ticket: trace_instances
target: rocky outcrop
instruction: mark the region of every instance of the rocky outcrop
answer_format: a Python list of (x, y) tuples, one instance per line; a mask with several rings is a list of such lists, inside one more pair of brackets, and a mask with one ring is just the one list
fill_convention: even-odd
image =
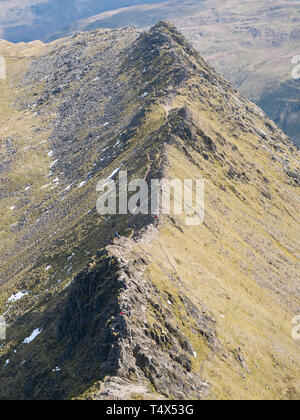
[[(64, 311), (58, 323), (57, 334), (57, 343), (63, 343), (65, 350), (60, 359), (59, 365), (68, 359), (78, 360), (79, 366), (75, 364), (77, 374), (86, 376), (90, 373), (90, 382), (103, 378), (101, 393), (96, 393), (96, 398), (118, 398), (118, 392), (111, 383), (138, 383), (147, 389), (151, 388), (160, 395), (183, 399), (187, 396), (198, 399), (204, 397), (208, 391), (208, 384), (197, 374), (193, 373), (193, 361), (195, 352), (188, 338), (178, 325), (175, 315), (145, 273), (151, 261), (140, 256), (133, 249), (136, 244), (133, 240), (122, 238), (106, 249), (98, 253), (99, 256), (92, 259), (87, 269), (77, 275), (64, 307)], [(180, 299), (190, 317), (189, 322), (195, 334), (202, 335), (213, 351), (217, 349), (217, 340), (213, 320), (202, 312), (185, 296), (181, 294)], [(150, 224), (138, 241), (143, 241), (145, 237), (155, 234), (156, 229)], [(155, 315), (156, 321), (151, 327), (146, 319), (149, 306)]]

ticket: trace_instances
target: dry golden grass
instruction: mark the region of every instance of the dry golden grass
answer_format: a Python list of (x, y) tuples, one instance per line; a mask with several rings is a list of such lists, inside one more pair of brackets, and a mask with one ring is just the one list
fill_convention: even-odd
[[(196, 305), (203, 301), (217, 322), (217, 331), (221, 346), (219, 351), (212, 355), (204, 344), (191, 334), (190, 339), (198, 354), (198, 362), (195, 367), (206, 381), (212, 384), (212, 393), (210, 398), (225, 399), (282, 399), (299, 398), (299, 376), (300, 370), (299, 343), (293, 340), (291, 334), (292, 326), (291, 322), (300, 299), (286, 292), (286, 284), (291, 283), (291, 288), (296, 285), (292, 278), (296, 279), (298, 267), (292, 257), (289, 276), (282, 272), (273, 275), (270, 271), (267, 261), (260, 257), (252, 244), (247, 241), (246, 236), (254, 234), (259, 236), (259, 232), (244, 220), (239, 213), (239, 204), (232, 195), (226, 197), (232, 210), (225, 215), (222, 211), (226, 195), (220, 198), (220, 192), (209, 180), (206, 184), (206, 223), (200, 227), (184, 227), (184, 234), (166, 221), (158, 237), (151, 245), (143, 247), (143, 251), (151, 255), (153, 260), (150, 270), (150, 276), (156, 286), (174, 296), (182, 290)], [(169, 155), (174, 171), (170, 171), (170, 176), (182, 178), (201, 175), (195, 167), (192, 173), (190, 164), (177, 150), (171, 149)], [(246, 373), (233, 356), (238, 347), (242, 349), (250, 374)], [(283, 260), (287, 254), (270, 241), (271, 249), (265, 252), (278, 252)], [(272, 281), (277, 282), (279, 274), (281, 282), (285, 284), (280, 290), (272, 290)], [(180, 287), (171, 283), (170, 274), (182, 280)], [(219, 196), (219, 205), (214, 201)], [(242, 229), (244, 238), (239, 235)], [(179, 219), (183, 226), (185, 221)], [(298, 390), (291, 394), (292, 389)]]

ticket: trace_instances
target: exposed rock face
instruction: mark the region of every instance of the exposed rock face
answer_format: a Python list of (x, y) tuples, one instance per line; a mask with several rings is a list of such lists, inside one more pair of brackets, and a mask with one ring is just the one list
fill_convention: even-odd
[[(167, 397), (171, 395), (180, 399), (188, 395), (194, 398), (200, 398), (207, 394), (207, 384), (202, 381), (199, 375), (192, 373), (192, 360), (194, 356), (194, 350), (188, 339), (176, 324), (176, 320), (167, 304), (162, 300), (159, 292), (144, 274), (148, 262), (132, 252), (133, 242), (124, 238), (91, 261), (89, 268), (78, 274), (75, 279), (75, 284), (67, 299), (57, 327), (57, 341), (67, 349), (62, 355), (59, 364), (63, 364), (65, 360), (78, 360), (79, 366), (76, 374), (92, 382), (108, 376), (119, 378), (119, 381), (136, 381), (140, 384), (146, 384), (149, 380), (159, 393)], [(194, 325), (194, 329), (208, 341), (212, 349), (216, 348), (217, 341), (214, 329), (214, 322), (202, 313), (184, 294), (181, 300), (191, 318), (190, 322)], [(118, 397), (116, 393), (109, 389), (111, 381), (104, 382), (104, 388), (98, 397)], [(147, 307), (150, 305), (156, 313), (157, 323), (151, 327), (147, 320)], [(89, 360), (98, 367), (96, 371), (89, 364)]]
[[(0, 399), (12, 399), (201, 398), (237, 398), (298, 399), (299, 357), (298, 342), (291, 340), (291, 320), (299, 308), (298, 258), (299, 250), (299, 153), (292, 143), (259, 108), (247, 100), (217, 74), (172, 25), (160, 23), (147, 32), (130, 29), (83, 33), (48, 45), (30, 45), (30, 58), (19, 49), (20, 59), (8, 65), (8, 81), (0, 86), (2, 94), (0, 135), (2, 144), (1, 189), (1, 309), (9, 326), (7, 338), (0, 348)], [(142, 178), (150, 184), (151, 178), (206, 179), (205, 220), (203, 226), (187, 227), (184, 215), (162, 216), (156, 223), (150, 215), (99, 216), (96, 211), (96, 183), (103, 178), (115, 179), (120, 168), (128, 171), (129, 179)], [(20, 290), (22, 298), (12, 303), (7, 299)], [(32, 331), (39, 331), (39, 335), (26, 345)]]
[[(194, 356), (194, 350), (188, 339), (179, 328), (172, 312), (158, 291), (144, 274), (145, 270), (150, 263), (132, 252), (133, 242), (124, 238), (115, 245), (109, 247), (110, 258), (100, 264), (118, 264), (117, 276), (119, 289), (115, 296), (111, 277), (110, 284), (103, 288), (109, 296), (102, 295), (99, 285), (94, 295), (91, 282), (84, 276), (84, 288), (89, 287), (88, 295), (77, 283), (76, 298), (71, 294), (68, 305), (59, 327), (59, 339), (65, 341), (66, 337), (70, 336), (71, 353), (76, 352), (77, 340), (86, 348), (84, 352), (97, 361), (93, 353), (101, 351), (98, 365), (97, 375), (92, 371), (92, 379), (96, 380), (99, 374), (104, 377), (108, 375), (116, 377), (124, 381), (136, 380), (140, 384), (147, 384), (147, 380), (151, 382), (157, 391), (166, 397), (171, 395), (180, 399), (188, 395), (195, 398), (200, 398), (207, 394), (207, 384), (202, 381), (200, 376), (192, 373), (192, 360)], [(182, 295), (182, 302), (191, 318), (190, 322), (198, 333), (203, 336), (215, 350), (217, 342), (214, 330), (214, 322), (202, 313), (188, 298)], [(149, 305), (155, 313), (157, 322), (151, 327), (147, 320), (147, 309)], [(99, 396), (117, 397), (109, 388), (111, 380), (107, 382)], [(82, 305), (77, 314), (73, 307), (76, 300)], [(82, 374), (86, 375), (87, 369), (83, 365)], [(106, 309), (100, 306), (102, 302), (109, 306)], [(88, 296), (88, 300), (83, 302), (81, 296)], [(91, 347), (92, 342), (96, 343), (95, 352)], [(99, 312), (103, 314), (104, 320), (98, 317)], [(102, 347), (108, 348), (106, 352), (101, 352)], [(115, 270), (109, 269), (109, 276)], [(111, 301), (114, 295), (116, 304)], [(91, 307), (96, 308), (93, 315)], [(93, 317), (97, 317), (96, 325)], [(102, 273), (98, 281), (103, 278)]]

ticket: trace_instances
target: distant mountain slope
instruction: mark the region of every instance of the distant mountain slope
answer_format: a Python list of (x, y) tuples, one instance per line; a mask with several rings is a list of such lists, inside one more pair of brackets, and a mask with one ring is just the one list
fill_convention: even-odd
[(298, 146), (300, 149), (300, 80), (291, 80), (293, 79), (280, 83), (277, 88), (275, 86), (271, 89), (267, 89), (259, 98), (257, 102), (262, 109), (266, 110), (271, 119), (275, 121), (284, 131), (290, 135), (290, 136)]
[[(134, 29), (92, 31), (48, 44), (37, 43), (17, 45), (1, 42), (0, 53), (7, 57), (8, 80), (0, 82), (0, 242), (0, 311), (8, 323), (7, 338), (0, 343), (0, 399), (114, 399), (118, 398), (201, 399), (299, 399), (299, 342), (292, 338), (292, 318), (298, 314), (300, 300), (299, 279), (299, 153), (285, 134), (255, 105), (247, 100), (213, 70), (173, 26), (162, 23), (143, 33)], [(185, 215), (163, 216), (155, 223), (152, 216), (100, 216), (96, 211), (98, 180), (109, 177), (116, 180), (120, 168), (128, 171), (130, 179), (142, 178), (150, 185), (152, 178), (205, 179), (205, 221), (201, 226), (186, 226)], [(113, 241), (116, 232), (120, 232), (121, 238)]]
[(165, 0), (24, 0), (2, 0), (0, 3), (0, 37), (13, 42), (26, 42), (36, 40), (44, 40), (53, 32), (60, 31), (68, 25), (80, 19), (83, 19), (102, 12), (128, 6), (153, 3), (159, 3)]
[[(223, 76), (229, 80), (252, 100), (261, 105), (265, 112), (300, 146), (300, 134), (298, 122), (300, 118), (300, 97), (297, 93), (300, 85), (300, 79), (295, 82), (295, 93), (291, 95), (292, 70), (294, 66), (291, 61), (293, 57), (300, 54), (299, 48), (300, 38), (300, 1), (278, 0), (183, 0), (182, 2), (170, 1), (160, 4), (135, 6), (115, 11), (110, 11), (80, 22), (75, 23), (63, 34), (81, 30), (90, 30), (94, 28), (105, 27), (113, 28), (134, 25), (141, 28), (151, 26), (161, 19), (170, 21), (178, 27), (200, 52)], [(60, 32), (56, 37), (62, 37)]]

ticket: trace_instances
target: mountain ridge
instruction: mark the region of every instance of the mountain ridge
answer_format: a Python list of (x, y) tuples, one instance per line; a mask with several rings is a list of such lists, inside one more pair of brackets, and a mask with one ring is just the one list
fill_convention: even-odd
[[(180, 8), (177, 1), (170, 1), (155, 5), (138, 5), (108, 12), (91, 17), (89, 19), (74, 23), (62, 33), (55, 35), (57, 37), (77, 31), (90, 30), (101, 27), (115, 28), (130, 25), (134, 25), (140, 28), (147, 28), (155, 24), (160, 19), (169, 21), (176, 25), (200, 53), (208, 61), (227, 79), (250, 99), (255, 102), (291, 137), (299, 148), (299, 128), (297, 122), (299, 118), (299, 80), (292, 80), (293, 57), (297, 55), (299, 40), (299, 2), (283, 1), (279, 0), (273, 1), (266, 0), (262, 1), (215, 0), (213, 1), (183, 1)], [(293, 104), (288, 100), (293, 97)]]
[[(228, 80), (251, 100), (264, 109), (268, 116), (290, 136), (298, 147), (300, 143), (299, 134), (299, 80), (292, 79), (293, 59), (297, 57), (299, 34), (297, 23), (299, 22), (299, 1), (266, 0), (244, 1), (239, 0), (185, 1), (179, 6), (178, 1), (150, 1), (138, 3), (130, 1), (97, 4), (75, 0), (68, 0), (60, 13), (61, 4), (55, 0), (45, 1), (42, 5), (39, 0), (30, 0), (25, 4), (19, 5), (20, 12), (15, 19), (23, 19), (24, 26), (13, 27), (14, 10), (8, 8), (12, 6), (3, 2), (2, 11), (7, 11), (7, 15), (2, 17), (2, 28), (10, 30), (2, 36), (14, 41), (38, 39), (48, 41), (64, 37), (76, 32), (101, 28), (116, 28), (131, 25), (141, 28), (148, 28), (161, 19), (169, 21), (176, 25), (203, 56)], [(36, 31), (30, 36), (26, 38), (28, 31)], [(43, 19), (47, 19), (48, 24), (44, 25)], [(24, 11), (26, 18), (21, 16)], [(120, 10), (117, 6), (124, 6)], [(31, 2), (36, 4), (30, 6)]]
[[(259, 108), (248, 101), (214, 71), (172, 25), (161, 23), (142, 33), (132, 28), (79, 34), (52, 44), (34, 47), (35, 61), (8, 62), (8, 81), (0, 86), (3, 92), (1, 135), (2, 140), (1, 195), (1, 311), (6, 314), (9, 326), (8, 338), (0, 348), (0, 399), (72, 399), (162, 398), (245, 399), (263, 398), (298, 399), (299, 360), (298, 343), (291, 338), (291, 320), (299, 306), (299, 287), (297, 283), (299, 240), (298, 152), (291, 142)], [(122, 165), (131, 178), (207, 179), (205, 222), (201, 227), (185, 226), (184, 216), (162, 216), (157, 227), (150, 216), (116, 216), (109, 219), (96, 214), (96, 182), (115, 173)], [(9, 295), (21, 290), (29, 293), (13, 304), (8, 304)], [(37, 330), (42, 332), (31, 344), (24, 344), (24, 339)], [(120, 232), (121, 238), (113, 242), (114, 232)]]

